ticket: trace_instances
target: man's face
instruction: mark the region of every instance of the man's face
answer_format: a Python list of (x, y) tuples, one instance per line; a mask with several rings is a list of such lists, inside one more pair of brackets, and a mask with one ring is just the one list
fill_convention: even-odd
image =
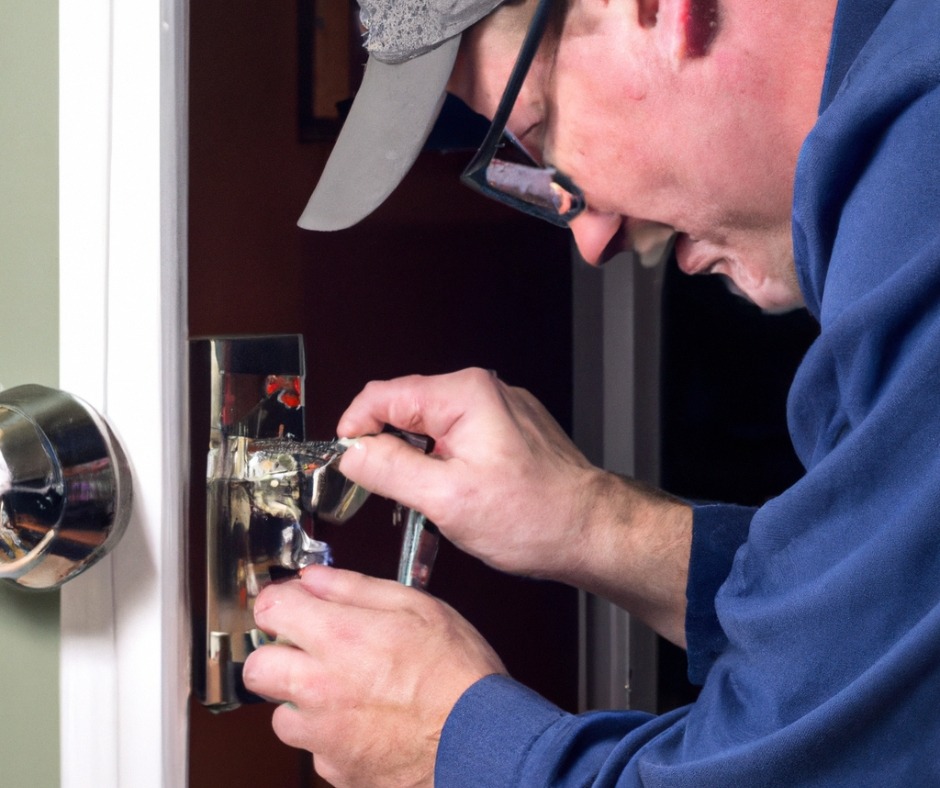
[[(727, 0), (716, 7), (700, 0), (572, 0), (559, 35), (548, 35), (513, 111), (508, 127), (537, 159), (559, 168), (584, 190), (588, 209), (570, 224), (583, 259), (598, 265), (625, 248), (650, 246), (667, 228), (678, 232), (675, 249), (680, 268), (688, 274), (713, 273), (726, 275), (737, 289), (764, 309), (784, 309), (802, 303), (793, 263), (790, 222), (794, 173), (799, 146), (815, 120), (835, 0), (811, 4), (757, 0)], [(480, 114), (492, 117), (513, 65), (532, 6), (531, 2), (503, 8), (466, 33), (450, 88)]]

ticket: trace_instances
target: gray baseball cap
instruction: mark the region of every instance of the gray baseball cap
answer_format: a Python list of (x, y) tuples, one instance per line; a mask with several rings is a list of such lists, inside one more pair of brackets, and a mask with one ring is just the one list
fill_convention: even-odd
[(362, 26), (366, 28), (365, 46), (369, 55), (361, 85), (316, 188), (297, 224), (309, 230), (338, 230), (352, 226), (375, 210), (401, 182), (418, 156), (441, 110), (463, 31), (495, 9), (504, 0), (360, 0)]

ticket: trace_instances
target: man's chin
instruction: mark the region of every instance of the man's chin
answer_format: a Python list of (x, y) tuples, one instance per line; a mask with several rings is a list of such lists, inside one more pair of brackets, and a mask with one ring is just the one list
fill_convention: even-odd
[(797, 285), (775, 284), (765, 285), (752, 292), (747, 292), (736, 284), (730, 276), (720, 275), (729, 292), (754, 304), (764, 313), (770, 315), (782, 315), (802, 308), (806, 305)]

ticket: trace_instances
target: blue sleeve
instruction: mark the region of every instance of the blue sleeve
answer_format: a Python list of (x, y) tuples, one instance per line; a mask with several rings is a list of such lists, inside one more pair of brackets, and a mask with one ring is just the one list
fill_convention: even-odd
[(568, 714), (530, 690), (507, 677), (494, 675), (482, 679), (466, 691), (450, 714), (441, 736), (435, 769), (435, 788), (504, 788), (519, 786), (553, 786), (616, 785), (634, 750), (649, 737), (652, 722), (657, 728), (669, 723), (642, 712), (598, 712), (580, 715)]
[[(616, 711), (571, 715), (509, 678), (493, 675), (478, 682), (464, 694), (448, 718), (439, 746), (435, 778), (436, 786), (465, 786), (582, 785), (595, 779), (597, 785), (617, 784), (635, 751), (667, 725), (669, 717), (656, 718), (646, 713)], [(737, 549), (746, 538), (753, 508), (714, 504), (698, 506), (694, 510), (692, 554), (688, 588), (689, 612), (690, 673), (703, 677), (727, 640), (719, 625), (714, 602), (715, 593), (727, 576)], [(609, 774), (609, 784), (597, 775)]]
[(715, 595), (729, 574), (736, 551), (746, 540), (751, 520), (757, 510), (753, 508), (729, 505), (714, 504), (696, 506), (693, 515), (693, 529), (687, 593), (686, 631), (689, 681), (702, 685), (710, 668), (727, 643), (727, 638), (719, 622), (715, 607)]

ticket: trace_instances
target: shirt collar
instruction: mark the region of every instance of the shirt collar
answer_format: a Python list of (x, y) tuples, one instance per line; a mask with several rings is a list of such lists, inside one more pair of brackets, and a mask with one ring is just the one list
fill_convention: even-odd
[(895, 0), (839, 0), (836, 12), (819, 111), (824, 111), (834, 98), (847, 73), (863, 47), (887, 12)]

